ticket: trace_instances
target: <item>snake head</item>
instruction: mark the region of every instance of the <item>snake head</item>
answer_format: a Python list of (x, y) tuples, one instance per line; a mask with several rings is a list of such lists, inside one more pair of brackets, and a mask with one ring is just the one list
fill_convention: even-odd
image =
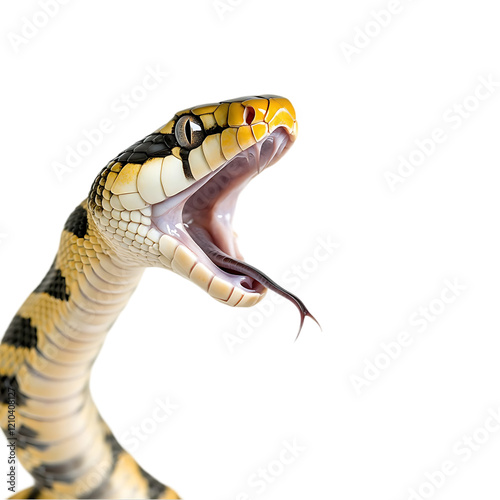
[(291, 300), (301, 309), (302, 319), (309, 314), (301, 302), (258, 270), (244, 262), (238, 249), (232, 226), (232, 219), (237, 198), (244, 186), (264, 169), (281, 158), (295, 140), (297, 132), (296, 113), (289, 99), (272, 95), (246, 97), (186, 109), (177, 113), (169, 122), (126, 150), (109, 163), (95, 181), (89, 197), (89, 208), (100, 231), (119, 257), (130, 265), (163, 267), (189, 279), (219, 301), (232, 306), (251, 306), (260, 301), (269, 287)]

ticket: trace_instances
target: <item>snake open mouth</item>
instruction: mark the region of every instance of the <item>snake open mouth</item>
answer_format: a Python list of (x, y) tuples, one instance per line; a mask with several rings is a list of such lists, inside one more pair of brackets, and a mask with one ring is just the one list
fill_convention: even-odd
[(301, 317), (299, 332), (307, 315), (317, 322), (299, 298), (284, 289), (256, 268), (244, 262), (238, 249), (232, 227), (232, 220), (238, 195), (251, 179), (281, 158), (291, 144), (292, 139), (286, 130), (280, 126), (266, 138), (243, 151), (220, 167), (210, 175), (200, 180), (184, 191), (153, 208), (153, 220), (159, 229), (166, 234), (174, 235), (197, 255), (198, 259), (210, 268), (211, 272), (247, 292), (265, 293), (266, 289), (270, 289), (291, 301), (299, 310)]

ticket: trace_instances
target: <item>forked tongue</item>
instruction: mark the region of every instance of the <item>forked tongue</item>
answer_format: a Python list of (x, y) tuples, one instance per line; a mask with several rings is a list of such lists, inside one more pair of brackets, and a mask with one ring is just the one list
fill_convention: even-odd
[(246, 263), (232, 257), (220, 250), (211, 240), (206, 234), (202, 236), (205, 231), (201, 228), (197, 228), (197, 236), (203, 238), (203, 247), (205, 252), (215, 264), (224, 270), (233, 274), (238, 273), (252, 278), (265, 287), (284, 297), (295, 305), (299, 311), (300, 315), (300, 325), (296, 340), (299, 336), (303, 326), (306, 317), (310, 318), (321, 328), (320, 324), (316, 319), (308, 310), (302, 301), (296, 296), (286, 290), (256, 268)]

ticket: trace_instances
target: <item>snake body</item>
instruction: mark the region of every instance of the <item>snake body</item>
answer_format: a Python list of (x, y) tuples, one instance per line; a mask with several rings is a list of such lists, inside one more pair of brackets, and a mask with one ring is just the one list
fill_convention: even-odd
[(170, 270), (192, 281), (217, 300), (231, 306), (247, 307), (256, 304), (269, 288), (289, 298), (300, 310), (302, 319), (310, 314), (300, 301), (257, 270), (242, 261), (231, 227), (231, 219), (238, 193), (251, 178), (281, 157), (296, 138), (297, 128), (294, 108), (287, 99), (275, 95), (241, 98), (187, 109), (177, 113), (170, 121), (114, 158), (98, 175), (87, 199), (74, 210), (65, 224), (56, 258), (46, 276), (21, 307), (5, 333), (0, 348), (0, 419), (2, 428), (8, 439), (15, 438), (17, 458), (35, 479), (35, 486), (14, 494), (13, 498), (180, 498), (175, 492), (148, 474), (119, 444), (97, 410), (89, 390), (90, 370), (108, 332), (137, 286), (145, 268), (156, 267)]

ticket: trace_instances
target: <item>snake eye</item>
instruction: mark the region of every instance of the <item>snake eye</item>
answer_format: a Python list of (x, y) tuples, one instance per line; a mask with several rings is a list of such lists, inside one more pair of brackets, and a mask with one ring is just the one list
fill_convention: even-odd
[(203, 124), (200, 119), (192, 115), (184, 115), (180, 117), (175, 126), (175, 137), (180, 147), (187, 149), (192, 149), (198, 147), (203, 142), (204, 136)]

